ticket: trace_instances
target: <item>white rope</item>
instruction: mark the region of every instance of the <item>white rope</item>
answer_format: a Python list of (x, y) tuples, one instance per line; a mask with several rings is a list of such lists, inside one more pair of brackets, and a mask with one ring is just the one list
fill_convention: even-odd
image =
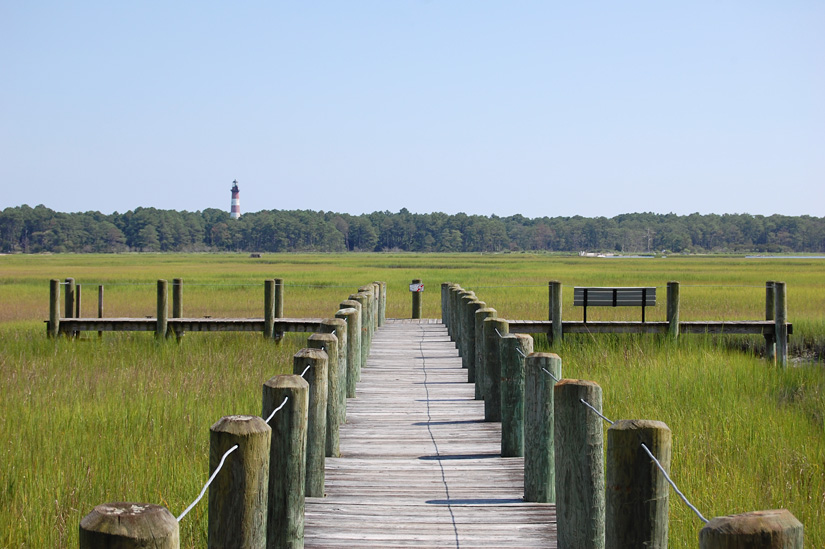
[(302, 373), (301, 376), (303, 378), (307, 371), (310, 369), (311, 365), (309, 364), (308, 364)]
[(521, 355), (523, 358), (527, 358), (527, 356), (521, 349), (517, 347), (516, 349), (517, 353)]
[(613, 426), (614, 422), (607, 418), (594, 407), (593, 406), (582, 399), (579, 401), (589, 408), (605, 421), (611, 424)]
[(495, 332), (499, 335), (498, 336), (503, 338), (504, 337), (497, 328), (495, 328)]
[(176, 519), (179, 523), (186, 515), (202, 498), (218, 473), (220, 472), (228, 455), (240, 447), (236, 444), (223, 455), (219, 464), (208, 480), (197, 499)]
[(559, 379), (555, 376), (548, 370), (546, 368), (542, 367), (542, 370), (547, 374), (557, 383), (559, 382)]
[(641, 446), (653, 461), (662, 473), (667, 481), (685, 503), (704, 523), (708, 523), (708, 521), (688, 500), (678, 488), (674, 482), (671, 479), (660, 463), (644, 443), (642, 443)]
[(267, 425), (277, 412), (281, 410), (289, 399), (288, 395), (284, 399), (280, 406), (277, 407), (268, 417), (265, 421)]

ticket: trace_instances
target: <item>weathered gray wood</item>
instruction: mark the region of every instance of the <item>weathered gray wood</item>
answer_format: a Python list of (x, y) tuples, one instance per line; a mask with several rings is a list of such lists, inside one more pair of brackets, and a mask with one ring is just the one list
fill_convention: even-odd
[(208, 526), (208, 547), (215, 549), (229, 547), (265, 547), (266, 531), (271, 429), (259, 416), (236, 416), (224, 416), (210, 428), (210, 444), (209, 467), (210, 473), (216, 470), (225, 454), (234, 446), (239, 446), (226, 459), (220, 472), (209, 487)]
[[(765, 321), (775, 322), (775, 296), (774, 281), (766, 281), (766, 290)], [(776, 339), (774, 334), (765, 334), (766, 346), (766, 357), (775, 363), (776, 357)]]
[[(284, 308), (285, 292), (284, 279), (280, 278), (274, 278), (274, 318), (279, 319), (284, 318)], [(276, 323), (274, 329), (273, 336), (276, 342), (282, 341), (284, 333)]]
[[(655, 334), (667, 335), (670, 326), (668, 322), (650, 321), (643, 323), (635, 321), (590, 321), (586, 323), (579, 321), (563, 321), (563, 333), (579, 334), (620, 333)], [(718, 334), (741, 335), (769, 335), (774, 333), (775, 327), (775, 321), (680, 321), (679, 326), (680, 334)], [(548, 321), (522, 320), (510, 320), (512, 333), (545, 333), (549, 335), (552, 329), (552, 323)], [(792, 334), (793, 326), (788, 322), (788, 333)]]
[[(174, 277), (172, 285), (172, 318), (183, 318), (183, 279)], [(179, 343), (181, 339), (186, 333), (178, 327), (169, 327), (172, 329), (167, 329), (167, 337), (171, 337), (173, 333)]]
[[(422, 292), (412, 292), (412, 314), (411, 318), (418, 319), (422, 318), (422, 309), (423, 305), (422, 298)], [(413, 279), (411, 284), (419, 284), (423, 281), (420, 279)]]
[(358, 288), (358, 293), (364, 293), (367, 297), (367, 304), (368, 314), (367, 318), (368, 322), (369, 338), (371, 342), (377, 325), (377, 296), (374, 284), (368, 284)]
[(483, 393), (485, 405), (485, 421), (501, 422), (501, 367), (499, 350), (501, 338), (509, 334), (508, 322), (504, 319), (498, 318), (486, 318), (484, 322), (483, 332), (484, 352), (484, 367), (485, 373)]
[(458, 284), (452, 284), (449, 289), (450, 326), (449, 334), (453, 342), (456, 342), (456, 348), (458, 348), (457, 341), (459, 325), (457, 301), (458, 299), (458, 294), (464, 289)]
[(264, 285), (264, 326), (263, 335), (265, 339), (270, 339), (274, 338), (275, 301), (275, 280), (269, 279), (271, 280), (265, 280)]
[(671, 431), (663, 422), (648, 420), (619, 420), (608, 428), (606, 460), (605, 538), (607, 547), (646, 547), (663, 549), (667, 547), (669, 485), (655, 464), (640, 445), (644, 444), (659, 461), (665, 471), (670, 472), (671, 448)]
[(475, 400), (483, 400), (483, 393), (486, 382), (486, 373), (484, 365), (484, 354), (485, 350), (484, 343), (484, 321), (488, 318), (496, 318), (497, 312), (494, 308), (483, 307), (475, 312), (475, 333), (474, 335), (476, 344), (475, 353)]
[(525, 357), (533, 352), (533, 338), (525, 334), (510, 334), (500, 339), (499, 353), (501, 368), (500, 386), (501, 396), (501, 457), (524, 457), (524, 408), (525, 376), (524, 365)]
[(548, 339), (551, 346), (561, 342), (563, 337), (562, 302), (562, 282), (553, 280), (549, 282), (549, 308), (550, 310), (549, 319), (551, 323), (551, 329), (548, 333)]
[[(322, 321), (318, 331), (321, 333), (327, 333), (334, 334), (338, 340), (338, 357), (337, 374), (338, 378), (335, 396), (338, 401), (336, 407), (336, 420), (339, 425), (344, 424), (346, 420), (347, 381), (348, 371), (348, 340), (347, 321), (343, 318), (337, 318), (336, 312), (336, 318), (326, 319)], [(329, 399), (334, 398), (330, 388)]]
[(307, 439), (306, 496), (311, 497), (324, 497), (324, 469), (326, 450), (326, 424), (328, 389), (327, 385), (328, 371), (328, 354), (322, 350), (305, 348), (298, 351), (293, 357), (293, 373), (300, 375), (309, 367), (304, 377), (309, 383), (309, 401)]
[(325, 457), (336, 457), (340, 456), (339, 443), (339, 432), (340, 418), (339, 382), (340, 376), (338, 356), (338, 340), (336, 336), (330, 333), (318, 333), (308, 336), (308, 348), (320, 349), (326, 352), (328, 357), (327, 380), (326, 432)]
[(533, 353), (525, 358), (524, 433), (525, 446), (524, 451), (524, 493), (525, 501), (547, 503), (555, 503), (555, 479), (554, 392), (555, 380), (543, 370), (547, 370), (560, 381), (562, 374), (562, 361), (558, 355), (551, 353)]
[(678, 339), (679, 335), (680, 321), (680, 283), (676, 281), (671, 281), (667, 283), (667, 302), (666, 317), (669, 324), (668, 331), (669, 337), (673, 339)]
[(387, 288), (387, 283), (384, 281), (379, 281), (375, 282), (379, 287), (379, 309), (378, 326), (381, 327), (386, 323), (386, 310)]
[(699, 536), (700, 549), (803, 549), (804, 529), (802, 523), (786, 509), (760, 511), (715, 518), (709, 521), (702, 529)]
[[(356, 394), (356, 386), (360, 375), (361, 355), (361, 345), (360, 314), (358, 309), (353, 307), (345, 307), (336, 312), (335, 316), (340, 319), (344, 319), (347, 324), (347, 361), (345, 393), (346, 398), (355, 398)], [(356, 302), (352, 302), (359, 306), (361, 305)]]
[(361, 306), (359, 315), (361, 330), (361, 363), (359, 371), (359, 380), (360, 378), (360, 372), (366, 365), (367, 359), (369, 355), (370, 347), (370, 320), (371, 315), (369, 307), (369, 303), (370, 297), (365, 293), (358, 293), (349, 295), (349, 300), (358, 302)]
[[(99, 284), (98, 289), (98, 318), (104, 318), (104, 286)], [(102, 337), (102, 331), (98, 331), (98, 337)]]
[(554, 409), (556, 510), (558, 518), (558, 547), (566, 549), (605, 549), (605, 502), (603, 432), (602, 419), (581, 403), (582, 399), (598, 410), (602, 411), (602, 390), (596, 383), (582, 380), (562, 379), (554, 386)]
[(81, 520), (79, 530), (79, 549), (144, 549), (148, 548), (159, 549), (180, 549), (178, 520), (164, 507), (152, 504), (117, 502), (99, 505)]
[(441, 285), (441, 320), (444, 325), (449, 329), (448, 301), (449, 282), (442, 282)]
[(157, 280), (157, 309), (155, 335), (156, 339), (161, 340), (166, 337), (168, 326), (168, 285), (166, 280)]
[(774, 281), (775, 313), (775, 323), (776, 357), (775, 361), (783, 368), (787, 367), (788, 357), (788, 339), (787, 310), (787, 303), (786, 286), (785, 282)]
[[(76, 287), (74, 278), (68, 277), (65, 282), (64, 318), (75, 318), (76, 316), (74, 306), (75, 308), (75, 291)], [(69, 337), (75, 337), (78, 332), (64, 329), (64, 333)]]
[[(466, 290), (459, 293), (458, 306), (459, 328), (458, 347), (460, 356), (462, 357), (462, 367), (467, 368), (469, 353), (469, 343), (472, 337), (468, 307), (469, 302), (476, 299), (474, 292)], [(474, 321), (472, 327), (474, 330)]]
[(476, 312), (487, 305), (474, 297), (466, 303), (465, 310), (464, 329), (466, 341), (466, 356), (462, 356), (462, 366), (467, 369), (468, 383), (474, 383), (476, 376), (476, 357), (477, 353), (476, 346), (476, 329), (475, 324)]
[(49, 308), (50, 314), (47, 335), (51, 338), (56, 338), (60, 332), (60, 288), (61, 282), (57, 279), (50, 279), (50, 303)]
[(271, 378), (263, 385), (262, 417), (269, 418), (278, 407), (283, 406), (269, 421), (272, 431), (268, 493), (267, 534), (267, 549), (303, 547), (304, 537), (307, 426), (308, 422), (309, 384), (298, 375), (282, 375)]
[(75, 291), (75, 317), (78, 318), (82, 317), (81, 309), (82, 301), (82, 284), (76, 284)]

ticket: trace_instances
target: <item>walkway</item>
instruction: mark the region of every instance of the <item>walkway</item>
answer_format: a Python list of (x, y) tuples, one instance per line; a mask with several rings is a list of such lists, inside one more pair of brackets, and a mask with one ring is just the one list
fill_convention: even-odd
[(389, 320), (374, 336), (371, 354), (357, 389), (357, 398), (348, 400), (347, 424), (340, 429), (342, 458), (326, 459), (326, 498), (307, 498), (305, 538), (306, 548), (381, 547), (475, 548), (480, 547), (556, 547), (555, 505), (523, 503), (523, 458), (500, 458), (500, 423), (484, 423), (483, 402), (473, 400), (474, 390), (444, 326), (436, 321)]

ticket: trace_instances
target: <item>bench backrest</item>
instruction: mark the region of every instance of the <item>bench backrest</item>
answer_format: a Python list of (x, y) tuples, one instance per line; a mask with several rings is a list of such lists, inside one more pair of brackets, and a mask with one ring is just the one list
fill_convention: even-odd
[(656, 287), (574, 287), (574, 306), (655, 306), (656, 302)]

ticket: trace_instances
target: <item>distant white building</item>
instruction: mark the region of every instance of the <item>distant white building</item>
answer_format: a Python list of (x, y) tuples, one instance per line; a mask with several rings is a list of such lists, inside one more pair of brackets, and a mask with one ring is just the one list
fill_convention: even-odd
[(241, 215), (240, 208), (239, 189), (237, 180), (233, 180), (233, 186), (231, 190), (231, 202), (230, 217), (233, 219), (238, 219)]

